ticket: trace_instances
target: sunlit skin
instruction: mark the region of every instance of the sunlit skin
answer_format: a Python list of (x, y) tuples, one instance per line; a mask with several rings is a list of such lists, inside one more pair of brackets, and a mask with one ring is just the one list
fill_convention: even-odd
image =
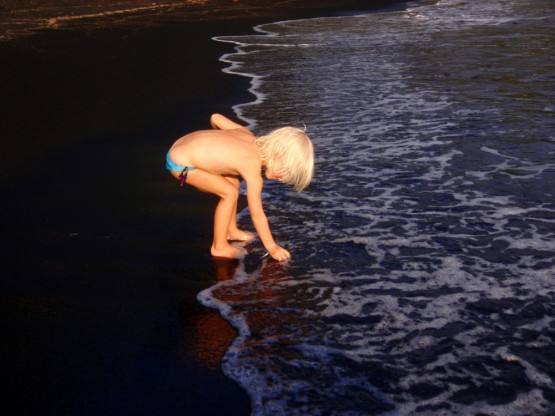
[[(210, 120), (213, 130), (201, 130), (186, 135), (175, 142), (170, 152), (171, 159), (178, 164), (197, 168), (188, 173), (186, 183), (202, 191), (220, 196), (214, 215), (214, 235), (210, 253), (215, 257), (238, 258), (245, 254), (244, 250), (229, 243), (230, 240), (248, 241), (253, 238), (252, 234), (237, 227), (236, 217), (240, 178), (244, 179), (246, 183), (248, 205), (253, 223), (262, 243), (272, 258), (282, 262), (292, 257), (287, 250), (276, 243), (271, 233), (268, 221), (263, 209), (261, 195), (263, 186), (262, 169), (266, 168), (266, 178), (272, 180), (280, 180), (280, 172), (274, 172), (266, 167), (266, 161), (261, 160), (254, 142), (256, 138), (249, 130), (219, 114), (213, 114)], [(178, 180), (180, 172), (169, 172)]]

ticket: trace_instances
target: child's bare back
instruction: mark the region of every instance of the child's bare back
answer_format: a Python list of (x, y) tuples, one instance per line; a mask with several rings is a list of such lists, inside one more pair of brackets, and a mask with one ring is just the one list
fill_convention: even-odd
[(256, 137), (245, 128), (229, 130), (201, 130), (186, 135), (175, 142), (170, 152), (170, 157), (177, 163), (184, 166), (194, 167), (217, 175), (240, 175), (242, 165), (246, 163), (253, 163), (260, 168), (260, 162), (254, 141)]

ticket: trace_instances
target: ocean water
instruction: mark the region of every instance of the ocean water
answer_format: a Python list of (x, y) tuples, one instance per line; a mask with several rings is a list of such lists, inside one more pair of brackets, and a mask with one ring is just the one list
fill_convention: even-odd
[[(306, 127), (316, 147), (316, 175), (309, 189), (297, 196), (280, 183), (267, 183), (263, 201), (277, 240), (290, 249), (294, 259), (283, 265), (267, 259), (259, 244), (253, 245), (250, 255), (219, 283), (199, 294), (199, 301), (218, 310), (240, 333), (223, 358), (224, 373), (248, 391), (256, 415), (555, 415), (555, 2), (548, 0), (445, 0), (410, 4), (405, 11), (283, 22), (257, 27), (254, 35), (216, 38), (231, 45), (226, 72), (252, 78), (253, 100), (234, 109), (258, 134), (286, 124)], [(243, 226), (250, 227), (249, 213), (243, 213)]]

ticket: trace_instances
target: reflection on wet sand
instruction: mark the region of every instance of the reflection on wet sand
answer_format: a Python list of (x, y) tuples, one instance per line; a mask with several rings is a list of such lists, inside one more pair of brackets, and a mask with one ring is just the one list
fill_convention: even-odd
[[(222, 359), (227, 349), (232, 342), (236, 335), (236, 331), (226, 321), (222, 319), (218, 311), (214, 309), (205, 308), (196, 315), (196, 320), (193, 325), (193, 334), (190, 347), (192, 354), (204, 365), (209, 369), (213, 371), (219, 371)], [(214, 258), (213, 260), (216, 282), (220, 282), (233, 279), (237, 270), (239, 264), (238, 260), (232, 259)]]
[[(245, 260), (214, 258), (213, 261), (216, 279), (215, 283), (221, 284), (225, 287), (221, 292), (217, 286), (214, 291), (215, 299), (227, 305), (251, 304), (256, 303), (259, 307), (253, 307), (248, 311), (249, 319), (249, 328), (240, 328), (239, 332), (247, 331), (251, 334), (263, 333), (271, 321), (273, 326), (281, 321), (285, 325), (289, 325), (289, 318), (268, 305), (278, 306), (291, 300), (280, 298), (279, 282), (290, 278), (287, 265), (269, 259), (263, 262), (261, 266), (251, 272), (245, 271)], [(196, 314), (194, 325), (194, 332), (190, 347), (194, 355), (208, 368), (212, 370), (219, 370), (223, 356), (237, 335), (237, 331), (230, 326), (221, 316), (219, 310), (207, 308)], [(234, 286), (237, 290), (230, 290), (226, 282)]]

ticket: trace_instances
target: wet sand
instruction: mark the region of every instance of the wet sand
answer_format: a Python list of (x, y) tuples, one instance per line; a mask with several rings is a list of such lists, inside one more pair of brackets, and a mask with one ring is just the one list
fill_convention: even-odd
[(203, 308), (196, 300), (197, 293), (220, 279), (233, 277), (233, 264), (214, 262), (209, 255), (214, 197), (178, 185), (164, 169), (164, 156), (172, 141), (191, 130), (208, 127), (209, 114), (217, 111), (233, 118), (232, 105), (253, 100), (247, 89), (249, 80), (222, 73), (219, 58), (230, 46), (212, 41), (213, 36), (249, 33), (254, 25), (265, 22), (363, 9), (362, 2), (324, 2), (296, 9), (291, 0), (272, 7), (245, 7), (239, 12), (193, 16), (187, 21), (159, 21), (154, 25), (92, 28), (70, 26), (0, 43), (1, 133), (0, 137), (2, 202), (1, 285), (3, 378), (8, 382), (3, 409), (9, 414), (88, 414), (241, 415), (250, 412), (247, 394), (221, 374), (219, 362), (235, 333), (214, 311)]

